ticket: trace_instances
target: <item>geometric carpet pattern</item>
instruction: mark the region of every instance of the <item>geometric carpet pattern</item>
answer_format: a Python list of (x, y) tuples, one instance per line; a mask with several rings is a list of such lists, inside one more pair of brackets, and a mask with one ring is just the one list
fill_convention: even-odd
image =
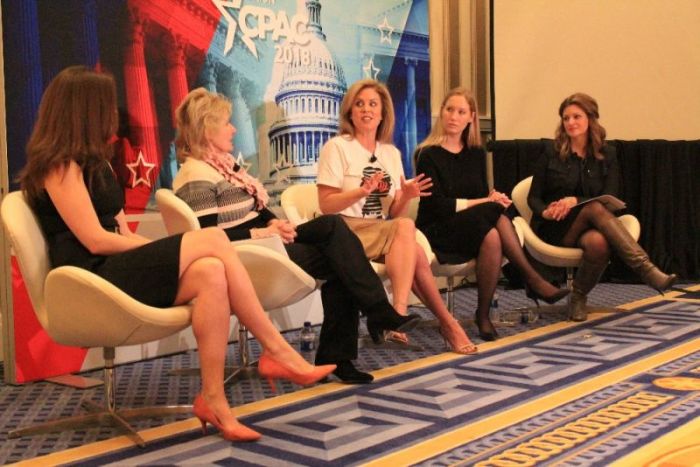
[[(390, 465), (607, 465), (654, 439), (700, 416), (700, 305), (695, 302), (662, 301), (624, 313), (614, 314), (576, 326), (572, 325), (526, 340), (475, 355), (450, 357), (446, 361), (388, 376), (370, 385), (352, 387), (241, 417), (242, 421), (264, 434), (260, 442), (232, 444), (215, 435), (205, 437), (193, 430), (149, 444), (146, 449), (130, 448), (72, 465), (186, 465), (193, 464), (244, 465), (356, 465), (374, 462)], [(510, 410), (523, 412), (499, 429), (485, 434), (484, 430), (469, 433), (469, 427), (485, 423), (495, 414), (507, 414)], [(452, 446), (426, 458), (410, 453), (413, 447), (450, 437)], [(560, 402), (561, 393), (583, 387), (578, 396)], [(527, 407), (537, 402), (552, 409), (528, 414)], [(627, 378), (614, 377), (639, 365)], [(599, 380), (600, 385), (592, 390), (587, 385)], [(461, 433), (468, 433), (469, 441), (460, 439)]]

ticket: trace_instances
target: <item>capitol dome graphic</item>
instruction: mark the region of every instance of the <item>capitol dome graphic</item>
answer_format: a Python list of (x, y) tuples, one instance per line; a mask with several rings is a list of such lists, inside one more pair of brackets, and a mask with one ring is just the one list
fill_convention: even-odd
[(329, 50), (321, 24), (321, 5), (319, 0), (306, 0), (305, 4), (308, 14), (308, 30), (311, 36), (309, 42), (302, 46), (286, 43), (283, 49), (296, 50), (291, 59), (284, 67), (280, 85), (274, 97), (277, 110), (277, 114), (268, 132), (271, 183), (270, 190), (273, 197), (287, 186), (276, 186), (283, 179), (290, 183), (311, 183), (315, 181), (317, 173), (317, 164), (321, 147), (338, 132), (338, 123), (341, 101), (347, 89), (344, 73), (335, 55)]

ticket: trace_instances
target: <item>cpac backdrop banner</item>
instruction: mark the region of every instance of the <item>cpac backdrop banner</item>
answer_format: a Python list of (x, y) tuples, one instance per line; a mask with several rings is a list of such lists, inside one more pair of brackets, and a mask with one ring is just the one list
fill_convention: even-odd
[[(337, 132), (339, 106), (348, 86), (366, 76), (386, 82), (392, 94), (396, 112), (395, 142), (403, 154), (406, 173), (412, 175), (411, 154), (416, 144), (429, 132), (430, 123), (427, 0), (178, 0), (4, 0), (2, 5), (8, 140), (8, 166), (12, 182), (25, 163), (24, 151), (45, 85), (64, 67), (82, 63), (113, 74), (118, 82), (121, 122), (113, 165), (124, 187), (132, 227), (139, 230), (155, 207), (152, 194), (160, 187), (169, 187), (177, 170), (174, 151), (173, 111), (190, 90), (200, 86), (225, 95), (233, 102), (232, 122), (238, 130), (234, 140), (237, 161), (265, 183), (275, 207), (283, 190), (291, 183), (314, 183), (320, 147)], [(88, 368), (83, 352), (57, 352), (40, 328), (23, 291), (21, 276), (14, 266), (13, 278), (14, 316), (14, 341), (17, 382)], [(156, 354), (182, 350), (192, 344), (191, 339), (180, 339), (177, 344), (158, 347)], [(45, 355), (73, 355), (58, 365)], [(143, 357), (135, 357), (117, 355), (119, 361)]]

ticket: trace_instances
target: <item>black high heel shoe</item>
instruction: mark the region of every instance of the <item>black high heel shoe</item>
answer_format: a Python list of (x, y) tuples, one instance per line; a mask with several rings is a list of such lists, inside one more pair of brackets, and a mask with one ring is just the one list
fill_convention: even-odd
[(477, 318), (475, 321), (477, 328), (479, 336), (483, 341), (495, 341), (499, 336), (492, 322), (487, 317), (485, 320), (488, 324), (491, 330), (483, 330), (482, 327), (481, 319)]
[(548, 304), (553, 304), (570, 294), (570, 289), (558, 289), (554, 294), (547, 296), (543, 296), (538, 293), (533, 289), (526, 283), (525, 288), (526, 296), (534, 301), (537, 307), (539, 307), (539, 301), (540, 299), (544, 301)]
[(375, 344), (380, 344), (383, 340), (383, 334), (385, 330), (401, 332), (407, 332), (413, 329), (421, 320), (420, 316), (413, 314), (406, 316), (400, 315), (393, 308), (385, 312), (368, 314), (366, 323), (369, 334)]

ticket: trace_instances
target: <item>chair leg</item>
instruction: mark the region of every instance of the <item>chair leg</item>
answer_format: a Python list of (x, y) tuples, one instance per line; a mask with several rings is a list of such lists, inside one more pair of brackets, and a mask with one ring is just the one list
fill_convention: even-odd
[(133, 408), (116, 410), (115, 393), (114, 362), (115, 348), (103, 348), (105, 366), (103, 371), (104, 381), (104, 406), (99, 405), (89, 400), (83, 401), (82, 405), (89, 413), (50, 421), (28, 427), (13, 430), (8, 433), (8, 438), (17, 438), (25, 436), (75, 429), (92, 425), (119, 427), (131, 437), (135, 443), (141, 447), (145, 447), (145, 441), (133, 427), (127, 421), (132, 419), (165, 417), (176, 414), (191, 413), (192, 405), (183, 405)]
[(224, 384), (241, 380), (252, 379), (259, 377), (257, 366), (258, 362), (257, 360), (251, 360), (247, 328), (239, 323), (239, 366), (230, 368), (231, 372), (224, 380)]

